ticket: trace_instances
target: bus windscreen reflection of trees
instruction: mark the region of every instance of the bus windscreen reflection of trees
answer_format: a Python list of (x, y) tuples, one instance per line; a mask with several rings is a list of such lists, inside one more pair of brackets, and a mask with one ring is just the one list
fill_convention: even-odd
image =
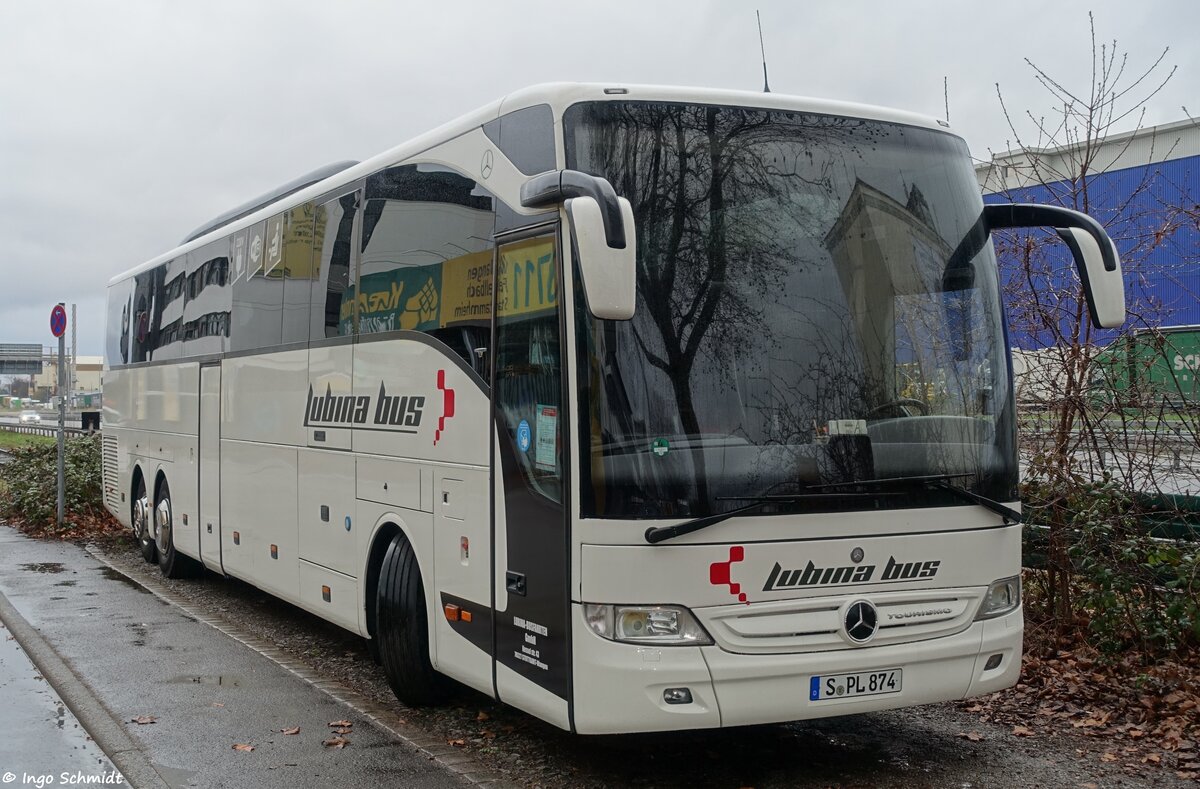
[[(567, 111), (568, 166), (607, 177), (632, 204), (638, 231), (638, 312), (630, 322), (595, 321), (580, 312), (580, 347), (590, 362), (581, 389), (585, 473), (591, 463), (584, 507), (599, 515), (700, 515), (745, 503), (719, 499), (798, 491), (816, 483), (907, 474), (979, 472), (1000, 464), (993, 410), (1004, 402), (994, 389), (1005, 386), (994, 268), (990, 250), (975, 259), (965, 288), (944, 290), (950, 253), (978, 217), (982, 205), (967, 160), (946, 135), (860, 120), (707, 106), (631, 102), (579, 105)], [(836, 419), (853, 435), (828, 436)]]

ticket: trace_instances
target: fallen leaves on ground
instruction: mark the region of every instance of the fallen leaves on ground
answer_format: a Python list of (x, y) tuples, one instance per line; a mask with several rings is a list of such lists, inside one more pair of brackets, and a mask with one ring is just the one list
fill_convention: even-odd
[(351, 741), (341, 736), (333, 736), (323, 741), (323, 747), (330, 748), (339, 750), (352, 743)]
[(970, 731), (972, 732), (960, 733), (958, 736), (966, 739), (972, 742), (978, 742), (984, 739), (983, 735), (975, 731)]
[(236, 743), (231, 746), (233, 750), (241, 752), (251, 752), (255, 750), (255, 746), (248, 744), (240, 743)]
[(156, 723), (157, 719), (156, 716), (148, 715), (140, 715), (132, 718), (130, 722), (140, 725), (146, 725)]
[(1027, 650), (1019, 683), (1012, 689), (961, 703), (966, 712), (978, 714), (982, 722), (1009, 726), (1016, 737), (1033, 737), (1067, 733), (1101, 740), (1106, 745), (1100, 759), (1107, 763), (1120, 762), (1127, 771), (1154, 765), (1174, 770), (1181, 778), (1200, 779), (1200, 663), (1193, 658), (1162, 662), (1152, 666), (1140, 665), (1137, 654), (1128, 654), (1107, 661), (1087, 647), (1040, 643), (1027, 631)]
[(348, 720), (340, 720), (336, 721), (328, 722), (328, 726), (332, 728), (349, 728), (353, 726), (352, 722)]
[(301, 730), (299, 726), (285, 728), (280, 730), (280, 733), (287, 735), (298, 735)]
[(36, 538), (56, 540), (85, 542), (97, 540), (110, 540), (123, 537), (131, 533), (106, 511), (102, 511), (89, 513), (69, 512), (65, 518), (64, 528), (60, 529), (53, 522), (45, 525), (37, 524), (20, 517), (16, 512), (5, 512), (6, 522), (15, 527), (25, 535)]

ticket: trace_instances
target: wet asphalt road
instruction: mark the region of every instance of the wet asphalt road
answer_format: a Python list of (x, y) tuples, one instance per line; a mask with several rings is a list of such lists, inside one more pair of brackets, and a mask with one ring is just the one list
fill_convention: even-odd
[[(0, 703), (4, 712), (0, 717), (0, 780), (19, 786), (26, 782), (26, 776), (44, 776), (52, 764), (55, 778), (60, 779), (62, 773), (96, 776), (118, 775), (112, 763), (94, 742), (4, 626), (0, 624)], [(8, 774), (14, 776), (11, 782), (5, 780)]]
[[(31, 541), (7, 527), (0, 527), (0, 592), (98, 698), (114, 724), (122, 726), (163, 784), (174, 787), (397, 786), (460, 787), (462, 780), (369, 723), (330, 696), (242, 644), (151, 595), (98, 562), (77, 545)], [(26, 771), (59, 775), (79, 758), (53, 746), (59, 732), (46, 739), (30, 729), (27, 736), (0, 739), (0, 773), (19, 762)], [(332, 735), (328, 722), (344, 719), (353, 723), (349, 746), (339, 750), (322, 746), (322, 741)], [(35, 718), (44, 714), (21, 701), (28, 688), (5, 685), (0, 702)], [(130, 721), (138, 716), (153, 716), (154, 722), (141, 725)], [(253, 745), (254, 751), (234, 751), (233, 744)], [(289, 727), (301, 727), (295, 736), (280, 733)], [(6, 709), (0, 718), (17, 719)]]

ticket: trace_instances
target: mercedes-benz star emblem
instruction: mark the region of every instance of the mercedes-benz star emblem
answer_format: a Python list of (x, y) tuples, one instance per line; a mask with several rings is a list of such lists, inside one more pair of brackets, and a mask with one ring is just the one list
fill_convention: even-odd
[(493, 168), (493, 154), (491, 149), (485, 149), (481, 163), (481, 174), (484, 179), (489, 178)]
[(868, 601), (860, 600), (852, 603), (847, 610), (844, 622), (845, 631), (850, 640), (856, 643), (864, 643), (870, 640), (876, 633), (878, 626), (878, 616), (875, 606)]
[(855, 547), (850, 554), (851, 561), (855, 564), (860, 564), (863, 560), (865, 555), (864, 550), (860, 547)]

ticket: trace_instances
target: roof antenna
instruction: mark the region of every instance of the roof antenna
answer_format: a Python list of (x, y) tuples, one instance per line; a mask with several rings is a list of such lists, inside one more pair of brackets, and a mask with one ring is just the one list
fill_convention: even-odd
[(945, 119), (948, 124), (950, 121), (950, 117), (948, 99), (948, 76), (944, 76), (944, 92), (945, 114)]
[(758, 30), (760, 38), (760, 50), (762, 54), (763, 69), (764, 75), (764, 85), (763, 92), (766, 93), (770, 93), (770, 91), (767, 76), (767, 65), (765, 55), (765, 48), (763, 40), (760, 11), (756, 10), (756, 17), (758, 21)]

